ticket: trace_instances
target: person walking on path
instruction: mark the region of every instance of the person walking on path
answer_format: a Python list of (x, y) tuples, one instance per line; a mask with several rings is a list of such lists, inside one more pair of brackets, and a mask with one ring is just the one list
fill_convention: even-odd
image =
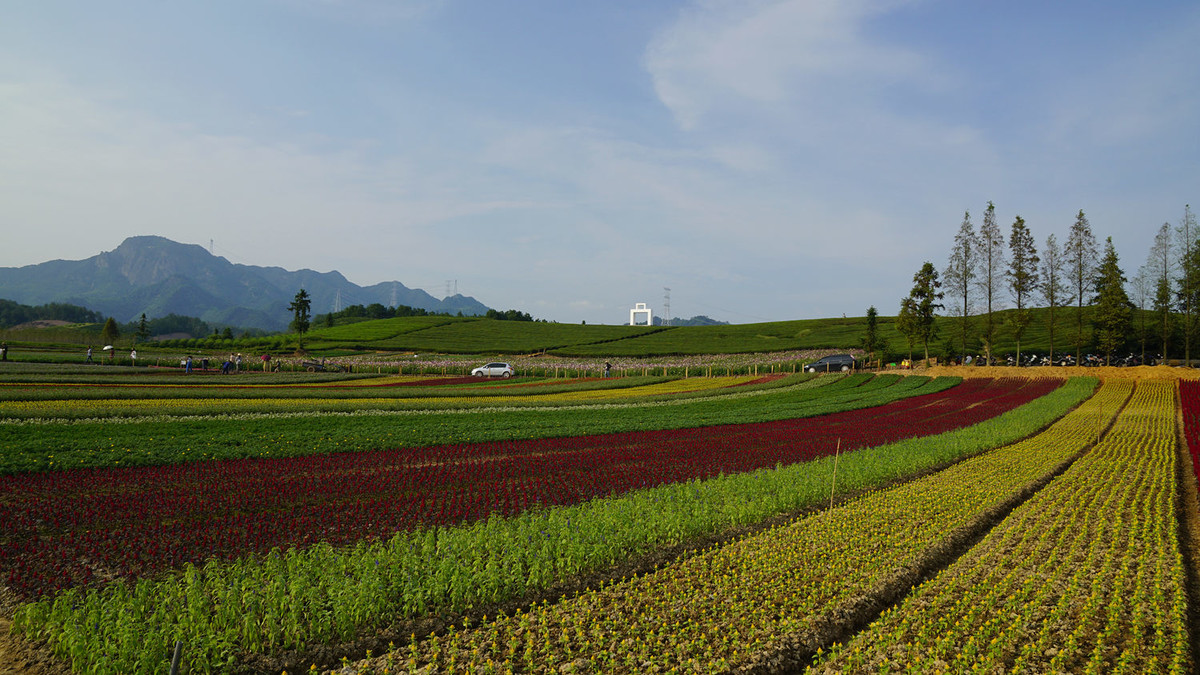
[(88, 346), (86, 353), (86, 358), (85, 363), (93, 363), (93, 350), (92, 346)]
[(192, 358), (189, 354), (186, 359), (185, 366), (185, 374), (190, 374), (192, 369)]
[(137, 355), (136, 349), (132, 349), (130, 355), (132, 365), (136, 367), (136, 363)]
[(263, 364), (263, 372), (268, 372), (269, 368), (269, 364), (271, 359), (270, 353), (265, 353), (260, 357)]
[(604, 376), (605, 378), (609, 377), (611, 370), (612, 366), (610, 362), (606, 362), (604, 366)]
[(6, 341), (0, 344), (0, 361), (7, 361), (8, 353), (8, 346)]

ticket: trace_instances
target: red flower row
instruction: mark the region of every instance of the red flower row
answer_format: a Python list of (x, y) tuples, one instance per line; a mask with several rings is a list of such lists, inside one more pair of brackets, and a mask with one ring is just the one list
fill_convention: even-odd
[(1192, 380), (1180, 380), (1179, 387), (1185, 439), (1191, 455), (1193, 470), (1198, 481), (1200, 481), (1200, 381)]
[(489, 513), (514, 514), (537, 505), (566, 505), (646, 487), (801, 462), (833, 454), (839, 442), (843, 452), (972, 425), (1035, 399), (1060, 385), (1056, 380), (969, 380), (947, 391), (917, 396), (874, 408), (822, 416), (765, 423), (532, 440), (438, 446), (291, 458), (200, 462), (160, 467), (74, 471), (0, 477), (0, 569), (7, 570), (10, 589), (29, 598), (76, 585), (143, 576), (212, 557), (225, 558), (325, 540), (339, 545), (421, 526), (451, 525), (486, 517)]

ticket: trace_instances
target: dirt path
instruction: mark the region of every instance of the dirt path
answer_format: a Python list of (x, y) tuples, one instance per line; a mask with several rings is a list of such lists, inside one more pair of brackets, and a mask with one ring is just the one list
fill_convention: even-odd
[(28, 641), (11, 633), (11, 620), (6, 617), (0, 617), (0, 674), (47, 675), (65, 675), (71, 672), (65, 664), (51, 657), (46, 649), (37, 647)]

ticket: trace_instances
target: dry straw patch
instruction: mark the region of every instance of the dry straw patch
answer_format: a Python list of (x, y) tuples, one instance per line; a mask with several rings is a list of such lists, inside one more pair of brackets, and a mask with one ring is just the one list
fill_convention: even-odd
[(1091, 376), (1106, 378), (1141, 380), (1160, 379), (1180, 380), (1187, 379), (1200, 379), (1200, 369), (1162, 366), (1112, 367), (1080, 367), (1039, 366), (1027, 368), (972, 366), (936, 366), (926, 369), (916, 369), (911, 372), (935, 376), (957, 376), (965, 378), (1028, 377), (1042, 377), (1065, 378), (1073, 376)]

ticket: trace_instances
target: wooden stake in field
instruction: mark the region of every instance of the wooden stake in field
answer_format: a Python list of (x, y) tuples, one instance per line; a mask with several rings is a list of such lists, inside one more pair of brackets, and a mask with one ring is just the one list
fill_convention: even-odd
[(836, 488), (836, 476), (838, 463), (838, 459), (840, 454), (840, 436), (837, 440), (835, 452), (835, 462), (831, 487), (830, 509), (832, 509), (834, 497), (834, 493)]

